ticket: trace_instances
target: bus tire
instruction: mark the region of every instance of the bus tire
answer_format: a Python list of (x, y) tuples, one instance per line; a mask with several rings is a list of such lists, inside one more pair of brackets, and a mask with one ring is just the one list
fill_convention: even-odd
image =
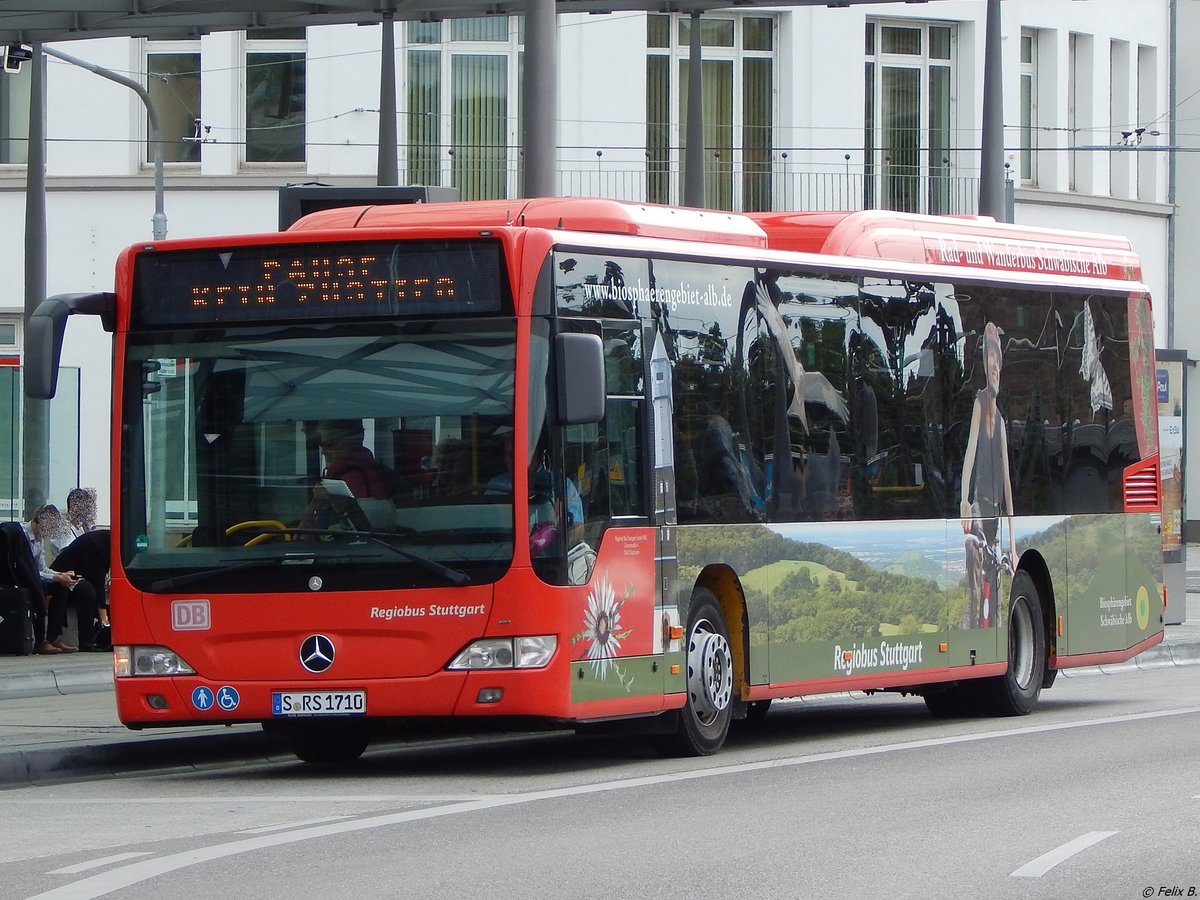
[(755, 701), (746, 704), (745, 717), (745, 722), (756, 724), (764, 720), (770, 708), (772, 702), (770, 698), (765, 700)]
[(972, 704), (972, 697), (967, 687), (960, 684), (956, 684), (940, 689), (935, 687), (928, 690), (923, 696), (924, 701), (928, 711), (932, 717), (941, 719), (970, 717), (973, 713)]
[(733, 663), (725, 615), (712, 592), (704, 588), (699, 588), (693, 593), (686, 634), (687, 699), (683, 708), (674, 713), (674, 728), (669, 732), (655, 736), (655, 744), (660, 753), (670, 756), (705, 756), (717, 752), (724, 743), (731, 722), (733, 703)]
[(354, 762), (363, 754), (370, 741), (369, 730), (360, 726), (331, 728), (278, 723), (264, 723), (263, 729), (269, 736), (277, 738), (301, 761), (311, 765), (329, 766), (344, 765)]
[(1004, 675), (982, 681), (979, 686), (981, 704), (986, 711), (996, 716), (1016, 716), (1028, 714), (1035, 708), (1046, 676), (1047, 661), (1045, 628), (1040, 597), (1035, 582), (1025, 570), (1018, 570), (1013, 579), (1008, 615), (1008, 668)]

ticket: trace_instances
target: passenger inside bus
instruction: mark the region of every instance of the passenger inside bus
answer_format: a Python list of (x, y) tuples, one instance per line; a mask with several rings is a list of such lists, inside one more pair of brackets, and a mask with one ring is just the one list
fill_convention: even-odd
[(318, 424), (317, 430), (320, 449), (326, 464), (322, 472), (322, 482), (314, 486), (311, 500), (300, 519), (300, 528), (324, 528), (351, 517), (351, 526), (361, 529), (389, 524), (363, 516), (363, 502), (382, 501), (381, 508), (390, 506), (395, 480), (393, 474), (375, 459), (371, 451), (363, 445), (364, 433), (362, 420), (324, 420)]
[[(583, 502), (577, 487), (569, 476), (564, 476), (564, 486), (561, 495), (555, 488), (550, 470), (543, 463), (529, 473), (530, 539), (534, 554), (547, 551), (553, 542), (558, 524), (565, 514), (568, 542), (573, 543), (584, 518)], [(506, 463), (512, 459), (511, 443), (506, 441), (503, 450), (492, 453), (492, 457), (502, 459), (507, 466), (488, 480), (484, 493), (495, 495), (511, 495), (513, 488), (513, 475)], [(535, 458), (541, 459), (543, 454), (535, 452)]]

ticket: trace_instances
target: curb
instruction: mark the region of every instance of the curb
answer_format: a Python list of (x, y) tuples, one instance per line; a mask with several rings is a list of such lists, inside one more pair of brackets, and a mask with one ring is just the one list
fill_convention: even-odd
[(111, 671), (106, 669), (102, 671), (79, 669), (52, 670), (48, 671), (10, 674), (0, 677), (0, 700), (74, 694), (112, 690), (113, 682)]
[(281, 742), (266, 735), (256, 726), (233, 726), (229, 732), (128, 740), (96, 745), (64, 745), (0, 753), (0, 789), (37, 783), (85, 780), (145, 773), (163, 774), (175, 771), (192, 771), (218, 764), (234, 762), (252, 764), (293, 757)]
[(1177, 642), (1167, 644), (1166, 648), (1169, 652), (1175, 665), (1188, 665), (1200, 663), (1200, 642)]
[(1188, 640), (1165, 641), (1124, 662), (1112, 664), (1063, 669), (1058, 672), (1060, 677), (1075, 677), (1098, 673), (1105, 674), (1117, 674), (1125, 672), (1187, 666), (1200, 664), (1200, 641)]

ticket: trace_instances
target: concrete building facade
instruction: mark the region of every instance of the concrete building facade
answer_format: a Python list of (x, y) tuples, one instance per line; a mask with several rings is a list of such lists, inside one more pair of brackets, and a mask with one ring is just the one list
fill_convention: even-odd
[[(974, 213), (978, 186), (986, 4), (977, 0), (738, 10), (701, 17), (631, 13), (559, 17), (558, 193), (680, 203), (690, 28), (702, 29), (706, 205), (734, 210), (885, 207), (937, 213)], [(107, 38), (61, 45), (67, 52), (146, 84), (160, 116), (166, 173), (165, 207), (170, 238), (276, 230), (278, 187), (288, 183), (373, 184), (376, 179), (380, 57), (380, 26), (329, 26), (305, 30), (209, 34), (182, 43)], [(1134, 18), (1123, 0), (1010, 0), (1002, 4), (1005, 154), (1014, 188), (1014, 219), (1024, 224), (1126, 234), (1141, 257), (1145, 279), (1155, 296), (1157, 342), (1164, 347), (1172, 327), (1181, 345), (1200, 346), (1200, 337), (1168, 319), (1172, 209), (1168, 197), (1172, 21), (1170, 0), (1141, 3)], [(464, 198), (520, 196), (523, 24), (517, 16), (396, 25), (396, 60), (400, 183), (454, 186)], [(127, 245), (151, 238), (152, 168), (146, 112), (134, 92), (74, 65), (47, 60), (47, 293), (112, 289), (115, 256)], [(23, 237), (29, 101), (27, 72), (0, 81), (0, 270), (8, 274), (0, 309), (0, 418), (0, 519), (20, 510), (20, 399), (14, 374), (22, 353)], [(102, 511), (110, 503), (108, 442), (111, 341), (94, 319), (72, 320), (62, 360), (70, 369), (52, 419), (51, 501), (76, 483), (98, 487)]]

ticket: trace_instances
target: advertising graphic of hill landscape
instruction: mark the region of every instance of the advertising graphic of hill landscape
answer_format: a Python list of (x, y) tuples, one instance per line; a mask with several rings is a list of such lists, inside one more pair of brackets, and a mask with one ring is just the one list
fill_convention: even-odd
[[(876, 642), (885, 637), (931, 635), (965, 627), (968, 598), (963, 538), (959, 521), (840, 523), (833, 529), (828, 523), (678, 529), (681, 584), (687, 591), (700, 572), (696, 560), (720, 559), (739, 572), (748, 603), (752, 645), (818, 642)], [(1016, 522), (1018, 555), (1027, 547), (1037, 547), (1046, 560), (1061, 603), (1069, 585), (1073, 610), (1099, 641), (1101, 600), (1127, 583), (1124, 565), (1132, 564), (1128, 583), (1155, 585), (1150, 576), (1158, 535), (1150, 524), (1126, 535), (1127, 516), (1036, 517)], [(1010, 579), (1005, 578), (999, 595), (1007, 600)], [(1112, 548), (1126, 548), (1113, 560)], [(1070, 535), (1069, 568), (1067, 541)]]

